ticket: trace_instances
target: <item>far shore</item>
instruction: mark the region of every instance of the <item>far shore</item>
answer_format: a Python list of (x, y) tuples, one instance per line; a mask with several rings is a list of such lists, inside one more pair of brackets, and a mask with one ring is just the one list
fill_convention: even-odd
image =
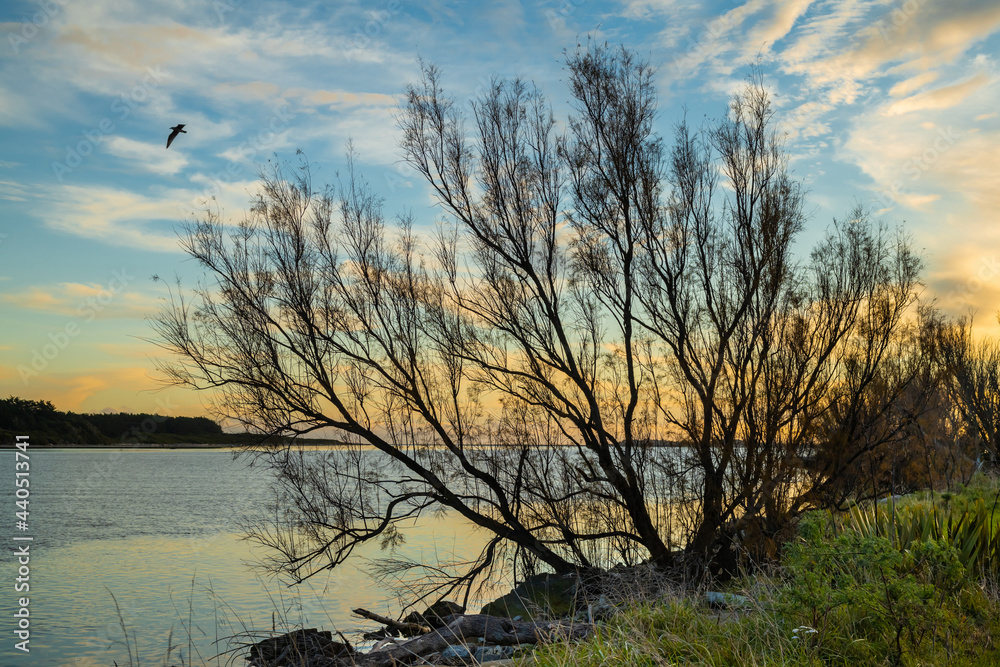
[[(200, 449), (211, 449), (222, 450), (242, 448), (250, 443), (118, 443), (96, 444), (40, 444), (30, 443), (31, 449)], [(322, 448), (323, 447), (342, 447), (344, 443), (334, 440), (300, 440), (293, 443), (283, 443), (298, 446)], [(0, 443), (0, 449), (14, 449), (15, 442)]]

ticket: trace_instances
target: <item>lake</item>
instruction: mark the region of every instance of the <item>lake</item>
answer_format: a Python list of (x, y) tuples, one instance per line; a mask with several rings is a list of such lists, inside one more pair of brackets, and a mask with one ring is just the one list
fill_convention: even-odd
[[(366, 575), (364, 558), (379, 556), (377, 547), (358, 553), (361, 558), (291, 589), (264, 574), (258, 566), (262, 550), (241, 539), (238, 520), (263, 505), (269, 497), (270, 473), (225, 450), (108, 449), (30, 449), (29, 530), (14, 531), (14, 450), (1, 451), (4, 507), (7, 513), (2, 534), (7, 557), (2, 560), (0, 607), (3, 624), (0, 664), (45, 667), (101, 667), (163, 664), (171, 634), (173, 647), (168, 665), (193, 664), (226, 665), (228, 656), (210, 659), (230, 644), (220, 639), (250, 630), (287, 629), (288, 625), (352, 632), (373, 625), (351, 617), (350, 610), (359, 606), (395, 617), (398, 611), (393, 595)], [(400, 553), (418, 559), (462, 557), (477, 553), (485, 537), (461, 519), (427, 517), (409, 531)], [(30, 596), (30, 653), (15, 650), (14, 620), (18, 596)], [(30, 593), (13, 592), (17, 572), (16, 549), (27, 542), (14, 542), (12, 533), (30, 536)]]

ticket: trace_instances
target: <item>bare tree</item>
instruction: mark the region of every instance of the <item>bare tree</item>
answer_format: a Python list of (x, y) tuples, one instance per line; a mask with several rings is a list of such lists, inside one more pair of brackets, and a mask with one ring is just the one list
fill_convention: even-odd
[(352, 167), (336, 191), (315, 191), (305, 163), (296, 176), (279, 169), (264, 175), (262, 191), (245, 222), (230, 231), (211, 213), (189, 230), (183, 245), (215, 278), (188, 302), (179, 296), (155, 323), (161, 342), (181, 360), (164, 369), (175, 382), (217, 390), (219, 412), (262, 434), (302, 434), (334, 428), (350, 446), (324, 455), (271, 451), (281, 486), (275, 516), (255, 536), (278, 550), (277, 564), (299, 579), (341, 562), (363, 542), (399, 543), (406, 520), (442, 507), (485, 529), (490, 537), (481, 555), (452, 575), (449, 586), (474, 581), (504, 558), (561, 572), (648, 560), (664, 568), (686, 561), (725, 566), (734, 543), (769, 542), (798, 514), (850, 492), (858, 462), (901, 437), (908, 419), (899, 407), (918, 374), (906, 316), (915, 299), (919, 266), (905, 239), (872, 223), (861, 211), (834, 227), (806, 262), (795, 259), (792, 246), (804, 223), (802, 189), (791, 179), (765, 87), (757, 76), (733, 99), (725, 119), (694, 133), (682, 122), (669, 152), (655, 130), (657, 101), (651, 66), (624, 49), (588, 44), (566, 56), (574, 111), (561, 136), (543, 94), (522, 80), (495, 79), (467, 115), (443, 92), (438, 69), (425, 65), (421, 82), (409, 88), (399, 116), (404, 157), (428, 183), (447, 217), (430, 243), (407, 216), (388, 226), (378, 198)]
[[(677, 393), (673, 402), (660, 402), (666, 421), (678, 428), (692, 446), (690, 466), (698, 471), (697, 513), (686, 548), (706, 561), (734, 564), (722, 547), (758, 544), (758, 550), (770, 555), (790, 521), (802, 511), (835, 503), (829, 488), (855, 490), (856, 461), (901, 437), (905, 419), (882, 423), (884, 430), (873, 433), (873, 420), (894, 408), (919, 371), (919, 364), (893, 368), (909, 359), (916, 340), (904, 321), (915, 301), (920, 264), (904, 238), (874, 225), (859, 207), (846, 223), (836, 223), (805, 265), (796, 263), (790, 248), (803, 223), (801, 188), (787, 174), (786, 159), (772, 121), (773, 112), (762, 80), (753, 77), (744, 91), (733, 98), (728, 118), (697, 135), (684, 124), (679, 127), (668, 178), (674, 187), (664, 216), (650, 218), (644, 231), (640, 297), (645, 310), (637, 322), (666, 347), (669, 371), (666, 384)], [(718, 203), (720, 177), (725, 181), (724, 202)]]
[(943, 323), (939, 330), (938, 344), (941, 357), (948, 371), (947, 387), (950, 397), (959, 410), (968, 435), (977, 443), (980, 462), (996, 465), (1000, 454), (1000, 343), (990, 338), (977, 340), (973, 333), (973, 319), (969, 317), (953, 322)]

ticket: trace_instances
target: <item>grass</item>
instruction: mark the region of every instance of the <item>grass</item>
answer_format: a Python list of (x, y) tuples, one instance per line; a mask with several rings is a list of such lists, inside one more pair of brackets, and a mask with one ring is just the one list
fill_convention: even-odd
[[(540, 648), (517, 664), (553, 667), (613, 665), (658, 666), (674, 665), (749, 666), (787, 666), (950, 665), (974, 667), (1000, 665), (1000, 582), (995, 564), (997, 551), (972, 559), (962, 549), (969, 519), (957, 529), (959, 516), (976, 515), (983, 526), (972, 530), (997, 535), (1000, 513), (990, 511), (1000, 494), (1000, 482), (980, 474), (969, 485), (947, 494), (925, 492), (901, 499), (892, 512), (881, 515), (872, 507), (870, 517), (889, 518), (889, 537), (849, 521), (817, 513), (802, 521), (799, 538), (787, 546), (781, 566), (737, 580), (729, 591), (749, 597), (749, 607), (721, 612), (704, 605), (704, 591), (670, 592), (654, 600), (637, 600), (626, 604), (588, 640), (575, 643), (561, 642)], [(931, 514), (954, 518), (935, 536), (928, 526)], [(893, 522), (908, 523), (898, 528)]]
[[(151, 662), (140, 657), (138, 637), (127, 621), (116, 596), (110, 589), (106, 589), (113, 602), (121, 637), (112, 641), (112, 647), (118, 647), (120, 657), (112, 662), (117, 667), (217, 667), (245, 664), (243, 658), (250, 645), (263, 638), (282, 634), (303, 627), (301, 620), (297, 623), (290, 616), (291, 607), (282, 599), (270, 598), (273, 609), (270, 630), (254, 629), (226, 602), (217, 595), (210, 580), (198, 590), (193, 576), (185, 603), (179, 605), (171, 592), (170, 599), (180, 632), (175, 633), (174, 626), (169, 630), (163, 654)], [(195, 638), (209, 636), (196, 620), (194, 604), (196, 597), (212, 600), (212, 617), (215, 653), (206, 657), (201, 653)]]

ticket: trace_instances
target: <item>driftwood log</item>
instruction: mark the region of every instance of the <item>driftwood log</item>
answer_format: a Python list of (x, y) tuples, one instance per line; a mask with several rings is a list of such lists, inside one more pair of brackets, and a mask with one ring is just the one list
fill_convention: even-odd
[(477, 638), (484, 639), (485, 644), (498, 646), (543, 643), (564, 638), (577, 639), (584, 638), (594, 630), (592, 624), (570, 623), (563, 621), (547, 622), (515, 621), (505, 618), (486, 615), (466, 615), (456, 619), (444, 627), (403, 642), (367, 654), (352, 657), (355, 664), (361, 667), (391, 667), (410, 664), (425, 656), (443, 651), (450, 645), (460, 644)]
[(386, 626), (391, 629), (395, 630), (406, 636), (411, 637), (428, 633), (432, 631), (432, 628), (426, 625), (415, 623), (397, 621), (362, 608), (352, 610), (352, 613), (359, 616), (376, 622)]

